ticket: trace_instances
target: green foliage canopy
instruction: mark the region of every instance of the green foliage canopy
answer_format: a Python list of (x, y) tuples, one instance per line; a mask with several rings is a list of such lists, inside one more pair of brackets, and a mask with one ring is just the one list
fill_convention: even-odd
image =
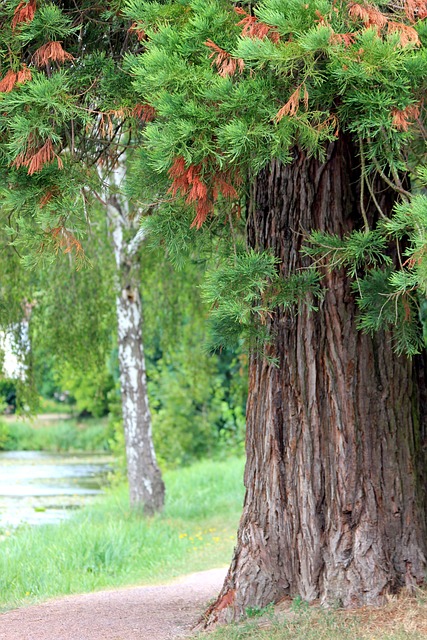
[[(363, 228), (347, 238), (323, 237), (314, 228), (307, 238), (306, 252), (313, 257), (314, 267), (327, 263), (329, 268), (346, 267), (350, 276), (356, 280), (355, 291), (360, 307), (360, 327), (370, 332), (387, 323), (394, 328), (396, 350), (412, 354), (425, 347), (419, 319), (420, 301), (426, 290), (425, 233), (427, 221), (427, 201), (423, 192), (414, 197), (404, 176), (418, 172), (417, 185), (425, 184), (425, 94), (427, 78), (427, 10), (424, 2), (387, 3), (312, 1), (306, 3), (271, 0), (236, 6), (222, 0), (149, 3), (139, 0), (125, 2), (125, 14), (134, 19), (146, 39), (144, 53), (129, 57), (136, 92), (156, 109), (157, 118), (146, 127), (145, 138), (149, 162), (157, 172), (169, 175), (172, 191), (194, 210), (196, 226), (232, 208), (225, 201), (234, 198), (233, 188), (242, 198), (253, 177), (272, 159), (291, 162), (295, 148), (324, 159), (328, 144), (343, 135), (351, 137), (360, 157)], [(235, 334), (247, 321), (248, 315), (261, 315), (277, 305), (300, 301), (307, 292), (307, 278), (287, 286), (288, 295), (275, 296), (275, 275), (266, 268), (271, 257), (258, 261), (260, 281), (242, 297), (240, 286), (230, 286), (222, 297), (222, 282), (256, 282), (253, 255), (245, 253), (207, 284), (207, 297), (215, 306), (214, 314), (225, 337)], [(397, 192), (400, 201), (391, 220), (381, 209), (373, 187), (378, 176)], [(371, 226), (364, 211), (365, 194), (377, 205), (379, 222)], [(392, 266), (389, 252), (399, 256)], [(219, 184), (218, 176), (229, 185)]]

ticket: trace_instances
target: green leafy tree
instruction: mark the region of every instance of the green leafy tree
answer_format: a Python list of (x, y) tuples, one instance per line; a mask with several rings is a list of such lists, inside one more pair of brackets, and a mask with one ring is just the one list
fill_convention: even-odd
[(89, 233), (84, 242), (84, 250), (88, 266), (79, 270), (75, 270), (75, 265), (68, 255), (59, 255), (48, 268), (38, 268), (33, 271), (32, 299), (34, 303), (30, 326), (35, 381), (41, 395), (52, 397), (55, 392), (67, 391), (75, 402), (77, 411), (86, 411), (96, 416), (106, 415), (109, 410), (108, 394), (115, 385), (112, 362), (115, 350), (114, 368), (118, 367), (115, 335), (117, 331), (114, 292), (114, 261), (107, 233), (107, 224), (101, 207), (92, 209)]
[(202, 229), (245, 208), (247, 252), (236, 251), (208, 281), (206, 295), (214, 306), (216, 344), (233, 338), (243, 328), (253, 348), (250, 360), (247, 429), (246, 497), (234, 556), (221, 593), (206, 615), (207, 623), (239, 617), (247, 607), (262, 607), (287, 595), (353, 606), (380, 602), (386, 593), (425, 583), (427, 508), (426, 483), (426, 360), (418, 307), (426, 292), (425, 257), (426, 200), (414, 173), (425, 161), (425, 118), (427, 7), (424, 0), (365, 2), (270, 0), (235, 5), (224, 0), (159, 2), (127, 1), (125, 12), (134, 20), (145, 50), (129, 58), (136, 92), (155, 110), (156, 119), (146, 127), (145, 140), (150, 166), (169, 179), (169, 192), (176, 204), (158, 216), (159, 236), (177, 246), (180, 232), (176, 220), (183, 207), (192, 210), (193, 225)]
[(205, 457), (243, 453), (246, 393), (246, 354), (225, 349), (217, 353), (208, 352), (206, 348), (209, 332), (207, 320), (208, 308), (203, 302), (200, 289), (204, 274), (212, 259), (187, 259), (180, 270), (174, 269), (158, 250), (152, 253), (145, 251), (142, 266), (143, 293), (145, 312), (145, 328), (149, 400), (153, 413), (153, 435), (156, 451), (161, 462), (169, 466), (175, 466)]

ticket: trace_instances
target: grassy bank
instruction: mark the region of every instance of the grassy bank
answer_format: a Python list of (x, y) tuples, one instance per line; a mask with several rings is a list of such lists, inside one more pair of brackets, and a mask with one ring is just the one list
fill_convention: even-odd
[(238, 625), (231, 625), (220, 628), (207, 636), (201, 635), (199, 639), (221, 640), (420, 640), (427, 638), (427, 592), (421, 589), (414, 597), (402, 596), (391, 598), (385, 606), (377, 609), (368, 607), (355, 611), (331, 610), (321, 610), (316, 607), (306, 607), (303, 603), (296, 601), (285, 611), (273, 612)]
[(126, 487), (113, 489), (95, 505), (75, 514), (71, 519), (60, 524), (35, 527), (26, 526), (14, 531), (3, 531), (0, 540), (0, 606), (2, 610), (59, 595), (140, 583), (157, 583), (185, 573), (226, 565), (230, 560), (243, 498), (243, 459), (232, 459), (222, 462), (205, 461), (184, 469), (166, 473), (167, 503), (163, 514), (150, 519), (130, 511)]
[(109, 450), (113, 434), (106, 418), (94, 418), (82, 420), (71, 418), (49, 420), (47, 415), (45, 420), (38, 417), (31, 421), (19, 419), (18, 417), (12, 416), (8, 418), (0, 417), (0, 450), (13, 451), (25, 450), (30, 451), (65, 452), (74, 452), (78, 451), (91, 452), (104, 452)]

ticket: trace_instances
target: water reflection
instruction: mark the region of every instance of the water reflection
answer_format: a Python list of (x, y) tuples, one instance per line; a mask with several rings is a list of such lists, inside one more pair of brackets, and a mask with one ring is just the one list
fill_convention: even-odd
[(101, 455), (77, 455), (53, 454), (41, 452), (0, 452), (0, 526), (14, 526), (24, 522), (35, 524), (57, 522), (67, 517), (72, 509), (78, 508), (87, 503), (100, 493), (105, 484), (111, 458)]

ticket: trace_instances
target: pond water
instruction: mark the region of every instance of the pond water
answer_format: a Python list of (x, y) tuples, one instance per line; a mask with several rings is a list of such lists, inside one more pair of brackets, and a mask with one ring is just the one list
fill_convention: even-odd
[(111, 467), (111, 458), (105, 455), (63, 454), (52, 454), (43, 452), (21, 451), (15, 452), (0, 452), (0, 527), (16, 526), (23, 523), (40, 524), (57, 522), (69, 516), (73, 510), (89, 503), (100, 493), (107, 482), (107, 474)]

